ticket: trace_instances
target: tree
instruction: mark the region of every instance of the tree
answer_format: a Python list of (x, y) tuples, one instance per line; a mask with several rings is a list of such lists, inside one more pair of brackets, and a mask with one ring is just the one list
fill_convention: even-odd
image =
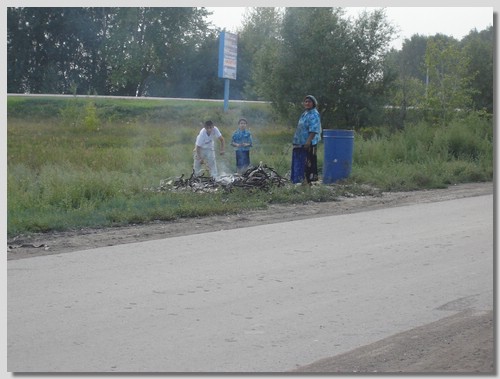
[(102, 29), (106, 19), (106, 14), (102, 8), (8, 8), (7, 43), (8, 69), (8, 92), (48, 93), (67, 93), (71, 92), (84, 93), (89, 91), (96, 85), (96, 81), (103, 81), (102, 75), (105, 66), (98, 52), (104, 37)]
[(352, 42), (346, 44), (348, 55), (345, 65), (343, 85), (339, 94), (339, 102), (338, 109), (343, 111), (338, 113), (337, 121), (348, 127), (359, 127), (369, 123), (374, 124), (382, 121), (383, 107), (387, 102), (387, 90), (392, 84), (394, 77), (390, 75), (384, 75), (384, 62), (389, 44), (393, 37), (396, 29), (386, 20), (385, 11), (382, 9), (371, 12), (362, 12), (355, 21), (349, 33)]
[[(279, 8), (269, 7), (254, 7), (246, 10), (242, 29), (239, 34), (238, 47), (238, 73), (236, 83), (241, 89), (246, 99), (251, 100), (260, 100), (259, 92), (260, 93), (258, 82), (253, 82), (253, 72), (259, 70), (258, 63), (266, 58), (262, 55), (272, 54), (272, 50), (276, 48), (280, 35), (280, 31), (282, 19), (282, 14)], [(266, 73), (259, 73), (264, 77)]]
[(429, 82), (426, 88), (425, 107), (427, 111), (427, 116), (431, 121), (439, 123), (446, 126), (454, 116), (457, 110), (466, 111), (471, 109), (473, 91), (470, 84), (474, 77), (469, 74), (469, 65), (470, 59), (460, 48), (458, 42), (453, 38), (439, 34), (429, 39), (427, 46), (425, 60), (429, 75)]
[(279, 113), (285, 117), (294, 118), (301, 108), (300, 103), (306, 94), (314, 94), (318, 100), (324, 126), (329, 128), (338, 127), (357, 127), (367, 122), (374, 114), (377, 104), (383, 101), (383, 89), (389, 84), (383, 76), (382, 64), (385, 50), (392, 37), (393, 29), (386, 21), (384, 11), (365, 12), (353, 23), (345, 18), (342, 8), (286, 8), (283, 19), (281, 35), (274, 45), (267, 44), (257, 53), (254, 80), (254, 87), (258, 89), (260, 94), (271, 100)]
[(471, 86), (474, 91), (472, 98), (475, 108), (479, 110), (483, 109), (490, 113), (493, 113), (493, 97), (494, 69), (493, 64), (494, 40), (493, 27), (491, 26), (480, 32), (474, 29), (466, 36), (462, 39), (461, 44), (465, 54), (470, 60), (467, 73), (469, 77), (474, 77)]
[(328, 94), (333, 94), (337, 82), (341, 75), (342, 64), (333, 64), (333, 57), (346, 52), (342, 43), (346, 40), (347, 30), (347, 22), (341, 18), (342, 10), (329, 8), (286, 8), (284, 13), (280, 37), (263, 44), (262, 49), (256, 53), (256, 71), (253, 78), (255, 87), (260, 95), (270, 99), (279, 113), (285, 117), (293, 117), (300, 108), (300, 102), (306, 94), (315, 94), (320, 104), (320, 108), (323, 113), (335, 106)]
[(224, 85), (222, 80), (218, 76), (218, 62), (219, 32), (213, 31), (206, 36), (200, 46), (185, 50), (182, 55), (182, 63), (175, 65), (172, 69), (171, 77), (176, 79), (169, 82), (167, 96), (198, 98), (214, 99), (223, 97)]
[(8, 67), (8, 92), (51, 93), (92, 93), (137, 96), (148, 95), (165, 95), (172, 88), (179, 88), (178, 67), (183, 65), (202, 44), (211, 32), (205, 19), (208, 13), (205, 8), (190, 8), (184, 7), (162, 8), (8, 8), (7, 43)]
[(20, 8), (7, 8), (7, 93), (25, 92), (29, 91), (27, 83), (26, 72), (28, 71), (30, 47), (30, 38), (26, 26), (27, 20)]
[(384, 76), (393, 78), (392, 85), (388, 88), (386, 105), (388, 105), (386, 112), (388, 116), (391, 126), (396, 129), (403, 129), (408, 115), (408, 109), (416, 107), (421, 104), (425, 94), (425, 84), (427, 75), (425, 65), (425, 54), (427, 43), (427, 37), (419, 36), (418, 34), (404, 40), (401, 51), (392, 49), (386, 57), (384, 64)]
[[(111, 75), (111, 93), (118, 95), (138, 96), (149, 95), (164, 95), (171, 92), (171, 88), (175, 87), (179, 78), (175, 76), (178, 66), (184, 65), (186, 56), (193, 49), (201, 44), (206, 35), (208, 28), (203, 19), (208, 12), (203, 8), (198, 8), (177, 7), (175, 8), (118, 8), (115, 18), (110, 26), (110, 34), (106, 54), (108, 61), (113, 69)], [(164, 86), (163, 91), (159, 85)]]

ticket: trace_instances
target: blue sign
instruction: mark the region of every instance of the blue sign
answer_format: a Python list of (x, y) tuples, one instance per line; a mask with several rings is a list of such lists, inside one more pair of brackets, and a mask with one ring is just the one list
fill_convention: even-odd
[(218, 75), (220, 78), (231, 79), (236, 79), (237, 63), (237, 49), (238, 35), (229, 33), (223, 31), (220, 36), (219, 47), (219, 58)]

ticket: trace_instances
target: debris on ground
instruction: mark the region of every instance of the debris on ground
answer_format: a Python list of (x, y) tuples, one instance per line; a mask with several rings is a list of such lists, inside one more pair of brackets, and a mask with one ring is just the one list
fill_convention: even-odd
[(15, 245), (14, 244), (8, 245), (8, 251), (19, 248), (36, 248), (34, 249), (42, 248), (45, 250), (49, 250), (49, 246), (45, 244), (22, 243), (23, 244), (19, 244)]
[(246, 171), (241, 174), (228, 174), (222, 175), (214, 179), (205, 175), (195, 176), (193, 172), (189, 178), (185, 178), (184, 174), (179, 177), (166, 179), (160, 182), (160, 186), (156, 190), (157, 192), (177, 190), (190, 190), (194, 192), (213, 192), (222, 189), (226, 191), (230, 191), (234, 188), (259, 189), (266, 190), (273, 186), (281, 187), (289, 183), (289, 180), (281, 176), (272, 168), (266, 165), (261, 162), (257, 167), (251, 166)]

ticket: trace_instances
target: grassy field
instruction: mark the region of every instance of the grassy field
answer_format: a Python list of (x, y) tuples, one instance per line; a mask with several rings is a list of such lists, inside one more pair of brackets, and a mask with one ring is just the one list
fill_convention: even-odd
[[(270, 105), (262, 103), (230, 103), (229, 112), (224, 112), (222, 102), (151, 99), (108, 99), (8, 96), (7, 138), (8, 236), (45, 231), (119, 225), (243, 211), (247, 209), (265, 208), (269, 203), (294, 203), (306, 201), (328, 201), (336, 199), (345, 192), (356, 193), (366, 192), (369, 186), (384, 191), (402, 191), (429, 188), (441, 188), (456, 183), (493, 180), (493, 126), (491, 115), (473, 114), (446, 127), (439, 127), (422, 124), (408, 126), (403, 132), (390, 133), (380, 126), (376, 137), (364, 140), (359, 132), (355, 134), (352, 176), (338, 185), (302, 186), (290, 185), (265, 191), (237, 189), (231, 192), (204, 193), (156, 191), (162, 180), (191, 174), (194, 141), (204, 119), (212, 119), (229, 142), (240, 116), (247, 118), (254, 138), (254, 147), (251, 153), (252, 164), (263, 162), (285, 177), (289, 175), (291, 160), (291, 144), (295, 123), (287, 124), (275, 118)], [(226, 156), (218, 160), (219, 165), (229, 173), (235, 170), (234, 153), (228, 144)], [(319, 163), (320, 171), (323, 164), (323, 146), (319, 145)]]

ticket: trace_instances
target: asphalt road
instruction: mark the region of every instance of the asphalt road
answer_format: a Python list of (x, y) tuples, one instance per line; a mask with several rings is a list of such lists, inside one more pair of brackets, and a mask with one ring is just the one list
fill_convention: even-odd
[(375, 342), (392, 335), (442, 319), (467, 309), (491, 310), (493, 306), (493, 195), (474, 197), (222, 231), (53, 255), (8, 261), (8, 324), (7, 371), (17, 372), (283, 372)]

